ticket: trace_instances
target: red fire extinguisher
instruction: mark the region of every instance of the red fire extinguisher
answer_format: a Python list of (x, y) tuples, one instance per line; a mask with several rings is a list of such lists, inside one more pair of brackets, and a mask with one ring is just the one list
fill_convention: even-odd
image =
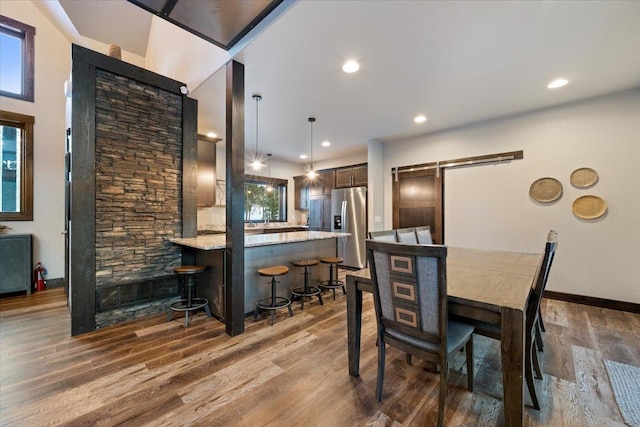
[(39, 261), (36, 266), (38, 267), (34, 270), (34, 290), (38, 291), (43, 290), (46, 288), (46, 279), (45, 281), (46, 270)]

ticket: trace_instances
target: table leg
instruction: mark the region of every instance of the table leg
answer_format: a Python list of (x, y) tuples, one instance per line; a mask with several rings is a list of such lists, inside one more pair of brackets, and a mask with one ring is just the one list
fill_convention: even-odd
[(524, 339), (525, 329), (524, 315), (523, 311), (503, 306), (501, 317), (501, 354), (503, 378), (503, 394), (505, 426), (523, 426), (523, 421), (524, 392), (523, 387), (524, 363)]
[(359, 376), (359, 364), (360, 356), (361, 334), (362, 312), (362, 291), (357, 289), (355, 277), (347, 275), (346, 282), (347, 316), (348, 352), (349, 374), (354, 377)]

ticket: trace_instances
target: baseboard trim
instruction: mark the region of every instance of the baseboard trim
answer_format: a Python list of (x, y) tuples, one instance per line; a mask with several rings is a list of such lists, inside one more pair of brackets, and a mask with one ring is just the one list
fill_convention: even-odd
[(64, 278), (56, 278), (52, 279), (47, 279), (46, 282), (46, 287), (49, 288), (53, 288), (64, 287)]
[(545, 298), (581, 304), (622, 311), (640, 314), (640, 304), (633, 303), (600, 298), (580, 295), (549, 291), (545, 290), (543, 297)]

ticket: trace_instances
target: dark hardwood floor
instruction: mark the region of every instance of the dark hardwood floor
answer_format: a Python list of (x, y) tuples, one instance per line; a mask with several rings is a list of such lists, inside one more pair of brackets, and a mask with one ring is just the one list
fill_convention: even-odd
[[(275, 326), (269, 326), (268, 320), (246, 320), (246, 334), (231, 338), (226, 335), (222, 324), (199, 313), (186, 330), (181, 317), (167, 324), (165, 313), (70, 338), (70, 320), (62, 287), (34, 294), (0, 299), (0, 422), (1, 426), (100, 425), (315, 426), (414, 426), (435, 425), (437, 413), (438, 375), (428, 371), (420, 360), (408, 366), (402, 353), (389, 348), (383, 398), (379, 404), (374, 397), (376, 374), (375, 322), (371, 296), (367, 295), (364, 303), (361, 377), (355, 379), (348, 376), (346, 336), (346, 297), (339, 292), (335, 302), (327, 292), (323, 306), (312, 300), (301, 312), (299, 303), (294, 303), (294, 318), (288, 318), (285, 310), (277, 314)], [(545, 349), (541, 354), (544, 378), (538, 382), (542, 411), (526, 408), (525, 426), (624, 426), (609, 385), (603, 358), (640, 366), (640, 315), (544, 299)], [(499, 342), (479, 336), (475, 338), (475, 392), (468, 392), (463, 353), (451, 365), (445, 419), (446, 426), (494, 426), (503, 424)]]

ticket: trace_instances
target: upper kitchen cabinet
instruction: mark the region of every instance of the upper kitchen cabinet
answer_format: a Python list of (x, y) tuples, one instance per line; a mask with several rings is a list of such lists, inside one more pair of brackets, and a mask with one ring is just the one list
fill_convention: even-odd
[(301, 210), (309, 210), (309, 185), (307, 180), (308, 178), (304, 175), (299, 176), (294, 176), (294, 208)]
[(335, 188), (344, 188), (362, 186), (366, 186), (368, 179), (368, 169), (366, 164), (362, 164), (345, 168), (336, 169), (335, 174)]
[(197, 193), (198, 207), (209, 207), (214, 206), (215, 202), (216, 168), (216, 143), (219, 139), (214, 140), (203, 135), (198, 135), (197, 148)]
[(309, 202), (309, 230), (316, 231), (331, 231), (331, 195), (320, 195), (318, 196), (310, 197)]
[(309, 186), (309, 196), (330, 195), (332, 190), (335, 188), (335, 170), (331, 169), (333, 170), (318, 171), (318, 176), (314, 179), (310, 181)]

